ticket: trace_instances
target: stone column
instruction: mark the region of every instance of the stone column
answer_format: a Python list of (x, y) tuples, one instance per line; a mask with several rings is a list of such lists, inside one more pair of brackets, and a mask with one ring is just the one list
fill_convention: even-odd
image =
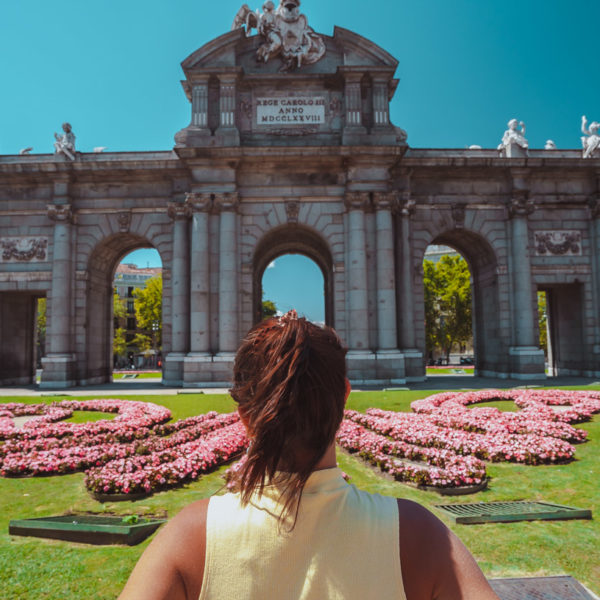
[(373, 193), (373, 202), (376, 213), (376, 252), (378, 345), (376, 355), (376, 372), (378, 380), (393, 383), (405, 383), (405, 370), (404, 355), (398, 351), (398, 340), (396, 298), (395, 255), (392, 211), (396, 203), (396, 193)]
[(349, 262), (347, 270), (348, 278), (348, 320), (349, 326), (348, 339), (350, 351), (366, 352), (369, 348), (368, 323), (368, 303), (367, 280), (365, 217), (364, 211), (370, 207), (369, 194), (365, 192), (347, 192), (346, 197), (346, 205), (348, 210), (349, 242), (348, 260)]
[(186, 201), (189, 205), (192, 213), (192, 227), (190, 273), (190, 338), (190, 352), (208, 354), (210, 345), (209, 306), (209, 294), (210, 290), (209, 279), (209, 230), (208, 223), (209, 213), (212, 207), (211, 194), (189, 193), (186, 197)]
[(54, 220), (52, 277), (51, 296), (49, 306), (49, 319), (47, 335), (47, 356), (42, 359), (43, 369), (41, 387), (46, 388), (67, 386), (75, 385), (74, 376), (75, 357), (73, 353), (73, 343), (71, 329), (74, 318), (72, 311), (73, 270), (72, 227), (73, 217), (70, 204), (51, 204), (47, 207), (49, 219)]
[(239, 203), (237, 193), (221, 193), (214, 196), (215, 207), (220, 211), (219, 239), (219, 355), (229, 358), (236, 352), (240, 339), (240, 335), (238, 323), (238, 272), (237, 239), (237, 208)]
[(413, 268), (411, 242), (410, 238), (411, 232), (411, 226), (410, 219), (415, 209), (415, 201), (410, 198), (410, 193), (406, 193), (402, 199), (402, 204), (400, 210), (401, 234), (401, 301), (402, 321), (403, 325), (400, 333), (401, 345), (403, 350), (416, 350), (416, 340), (414, 324), (415, 320), (414, 295)]
[(376, 244), (377, 252), (376, 256), (377, 272), (377, 311), (378, 333), (378, 351), (385, 350), (397, 350), (396, 291), (394, 265), (394, 241), (393, 234), (392, 213), (395, 197), (394, 193), (374, 193), (373, 202), (376, 213)]
[(536, 316), (534, 312), (534, 301), (529, 250), (528, 215), (532, 213), (534, 209), (533, 202), (528, 199), (528, 190), (518, 186), (513, 192), (509, 209), (511, 236), (511, 251), (513, 298), (513, 333), (514, 345), (509, 350), (511, 357), (511, 376), (520, 379), (536, 378), (545, 376), (543, 351), (539, 349), (534, 333), (535, 329)]
[(210, 292), (209, 229), (208, 221), (212, 203), (211, 194), (201, 193), (187, 193), (186, 202), (190, 207), (192, 214), (190, 269), (190, 351), (185, 358), (184, 377), (184, 384), (189, 384), (200, 381), (209, 381), (211, 376), (210, 367), (211, 360), (210, 347), (210, 307), (209, 296)]
[(173, 222), (173, 250), (171, 268), (171, 350), (165, 359), (164, 380), (169, 385), (180, 385), (183, 381), (183, 365), (185, 356), (189, 348), (190, 301), (189, 282), (189, 228), (190, 206), (185, 203), (173, 201), (168, 203), (168, 213)]
[[(591, 198), (588, 203), (590, 210), (590, 238), (592, 242), (591, 259), (593, 290), (592, 296), (593, 300), (592, 305), (596, 316), (595, 335), (593, 350), (594, 371), (600, 374), (600, 192)], [(599, 176), (599, 188), (600, 186), (600, 174)]]

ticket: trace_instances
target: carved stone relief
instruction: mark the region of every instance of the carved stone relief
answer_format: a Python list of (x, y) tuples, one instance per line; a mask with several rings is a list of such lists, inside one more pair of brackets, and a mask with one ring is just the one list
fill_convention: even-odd
[(119, 228), (120, 233), (126, 233), (129, 231), (131, 222), (131, 211), (125, 211), (118, 213), (117, 218)]
[(47, 260), (47, 254), (48, 238), (42, 237), (20, 237), (16, 238), (0, 238), (0, 262), (41, 262)]
[(289, 223), (297, 223), (298, 219), (299, 211), (300, 207), (300, 203), (296, 201), (290, 201), (285, 203), (285, 207), (287, 218)]
[(535, 251), (536, 256), (558, 255), (559, 256), (582, 256), (581, 235), (581, 231), (567, 230), (556, 231), (534, 231)]

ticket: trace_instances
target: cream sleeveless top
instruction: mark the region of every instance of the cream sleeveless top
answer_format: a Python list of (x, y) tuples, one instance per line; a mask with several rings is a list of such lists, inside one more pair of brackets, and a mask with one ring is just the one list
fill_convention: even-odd
[(205, 567), (200, 600), (230, 599), (239, 600), (271, 599), (326, 600), (406, 599), (402, 579), (399, 552), (399, 519), (396, 499), (365, 492), (345, 482), (338, 467), (312, 472), (304, 489), (295, 528), (289, 533), (278, 528), (277, 517), (281, 509), (278, 503), (280, 492), (276, 484), (266, 487), (263, 495), (242, 508), (237, 493), (210, 498), (207, 515)]

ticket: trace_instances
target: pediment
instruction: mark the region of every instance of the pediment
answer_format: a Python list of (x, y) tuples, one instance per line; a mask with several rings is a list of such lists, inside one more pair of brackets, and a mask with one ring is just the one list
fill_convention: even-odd
[[(260, 75), (261, 73), (267, 75), (278, 73), (281, 67), (281, 59), (277, 57), (267, 62), (256, 61), (256, 52), (264, 40), (257, 34), (247, 37), (244, 30), (240, 28), (221, 35), (201, 47), (186, 58), (181, 65), (186, 74), (200, 71), (217, 72), (221, 69), (241, 68), (245, 74)], [(370, 69), (377, 68), (394, 72), (399, 62), (384, 49), (366, 38), (352, 31), (335, 26), (333, 36), (318, 34), (323, 40), (326, 48), (325, 55), (316, 63), (303, 66), (285, 75), (291, 76), (317, 74), (335, 74), (340, 67), (349, 67)]]

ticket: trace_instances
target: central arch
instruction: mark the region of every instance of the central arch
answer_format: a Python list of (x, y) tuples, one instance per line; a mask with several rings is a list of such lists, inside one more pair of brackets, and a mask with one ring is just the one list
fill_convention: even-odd
[(475, 375), (484, 376), (492, 376), (510, 372), (506, 357), (506, 349), (502, 348), (499, 342), (500, 316), (499, 312), (498, 263), (494, 250), (487, 240), (477, 233), (462, 229), (454, 229), (437, 235), (429, 244), (449, 246), (461, 254), (467, 262), (471, 273), (472, 283), (472, 302), (473, 338), (475, 361)]
[(314, 261), (322, 272), (324, 285), (325, 323), (333, 328), (333, 259), (327, 243), (316, 233), (308, 228), (294, 224), (280, 226), (266, 234), (258, 244), (254, 253), (253, 262), (253, 312), (252, 319), (254, 324), (260, 321), (262, 304), (262, 280), (265, 270), (271, 261), (285, 254), (301, 254)]

